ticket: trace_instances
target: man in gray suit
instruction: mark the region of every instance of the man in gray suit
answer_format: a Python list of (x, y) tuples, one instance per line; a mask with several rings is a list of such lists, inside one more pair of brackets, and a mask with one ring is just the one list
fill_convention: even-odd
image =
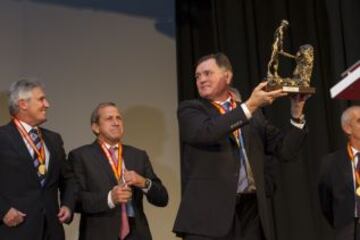
[(154, 172), (146, 152), (131, 146), (123, 144), (122, 139), (124, 131), (122, 116), (114, 103), (101, 103), (96, 107), (91, 117), (91, 128), (97, 138), (94, 142), (69, 152), (69, 160), (72, 164), (77, 179), (80, 185), (79, 210), (81, 214), (80, 227), (80, 240), (113, 240), (117, 239), (124, 240), (148, 240), (152, 239), (148, 223), (143, 210), (143, 195), (151, 204), (162, 207), (166, 206), (168, 202), (168, 192)]

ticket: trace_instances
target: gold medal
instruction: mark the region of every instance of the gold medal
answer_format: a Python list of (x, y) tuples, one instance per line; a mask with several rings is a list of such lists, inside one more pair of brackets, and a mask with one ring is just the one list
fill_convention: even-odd
[(45, 164), (40, 164), (38, 168), (38, 172), (42, 175), (45, 175), (46, 171), (46, 167)]
[(359, 197), (360, 195), (360, 188), (359, 186), (356, 190), (356, 193)]

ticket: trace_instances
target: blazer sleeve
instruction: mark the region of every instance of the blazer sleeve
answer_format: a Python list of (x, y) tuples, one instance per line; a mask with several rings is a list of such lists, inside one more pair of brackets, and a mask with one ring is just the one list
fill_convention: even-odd
[(226, 135), (248, 123), (248, 120), (241, 107), (238, 107), (232, 111), (222, 115), (218, 114), (209, 114), (210, 108), (204, 104), (211, 104), (209, 103), (204, 103), (199, 100), (193, 100), (189, 101), (185, 101), (180, 104), (178, 111), (178, 117), (181, 140), (191, 144), (210, 144), (215, 142)]
[(258, 133), (261, 137), (264, 144), (265, 154), (270, 155), (276, 156), (280, 161), (288, 161), (296, 159), (300, 152), (304, 143), (307, 134), (307, 130), (306, 126), (302, 129), (296, 127), (289, 123), (281, 130), (272, 124), (263, 116), (262, 112), (258, 110), (253, 115), (251, 121)]
[(10, 210), (11, 206), (7, 200), (0, 194), (0, 222), (2, 222), (2, 220), (8, 211)]
[(320, 202), (321, 209), (324, 216), (331, 225), (333, 224), (333, 217), (332, 204), (333, 206), (332, 199), (332, 189), (331, 168), (330, 170), (331, 164), (331, 159), (329, 156), (325, 156), (327, 157), (322, 158), (321, 163), (319, 179), (318, 184), (318, 191)]
[(92, 214), (105, 212), (110, 210), (110, 209), (107, 203), (107, 198), (109, 190), (104, 188), (103, 191), (89, 191), (87, 186), (88, 184), (86, 180), (86, 176), (83, 157), (81, 153), (75, 151), (71, 151), (69, 155), (68, 159), (74, 171), (76, 180), (77, 180), (77, 185), (79, 186), (79, 190), (76, 207), (76, 211), (86, 213)]
[(63, 147), (63, 141), (60, 135), (56, 135), (57, 140), (59, 148), (57, 153), (61, 163), (59, 186), (60, 194), (61, 206), (67, 206), (73, 213), (74, 211), (78, 189), (75, 178), (74, 173), (66, 157), (65, 151)]
[(151, 163), (146, 152), (143, 152), (144, 166), (144, 175), (143, 177), (151, 179), (152, 182), (151, 187), (147, 193), (146, 194), (147, 200), (152, 204), (156, 206), (163, 207), (167, 205), (168, 203), (168, 193), (165, 187), (160, 180), (153, 170)]

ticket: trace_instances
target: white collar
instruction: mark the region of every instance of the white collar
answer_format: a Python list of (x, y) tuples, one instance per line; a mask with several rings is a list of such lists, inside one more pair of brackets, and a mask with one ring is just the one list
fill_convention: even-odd
[(214, 102), (220, 105), (222, 105), (227, 102), (231, 102), (231, 97), (230, 96), (224, 101), (216, 101)]
[(27, 133), (31, 132), (29, 131), (34, 128), (34, 129), (38, 129), (38, 127), (34, 127), (28, 124), (27, 123), (20, 120), (19, 121), (26, 131)]

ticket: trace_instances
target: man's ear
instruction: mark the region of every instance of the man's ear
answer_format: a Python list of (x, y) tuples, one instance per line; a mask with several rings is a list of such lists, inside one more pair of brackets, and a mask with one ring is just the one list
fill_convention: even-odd
[(96, 123), (92, 123), (91, 126), (91, 128), (94, 134), (99, 135), (99, 125)]
[(231, 71), (227, 71), (225, 72), (226, 82), (229, 86), (230, 85), (232, 81), (233, 73)]
[(18, 100), (18, 108), (22, 110), (26, 110), (28, 107), (28, 101), (23, 99), (19, 99), (21, 100)]
[(352, 134), (352, 129), (350, 125), (351, 124), (344, 124), (342, 127), (343, 131), (347, 134), (345, 135), (349, 135), (348, 136)]

